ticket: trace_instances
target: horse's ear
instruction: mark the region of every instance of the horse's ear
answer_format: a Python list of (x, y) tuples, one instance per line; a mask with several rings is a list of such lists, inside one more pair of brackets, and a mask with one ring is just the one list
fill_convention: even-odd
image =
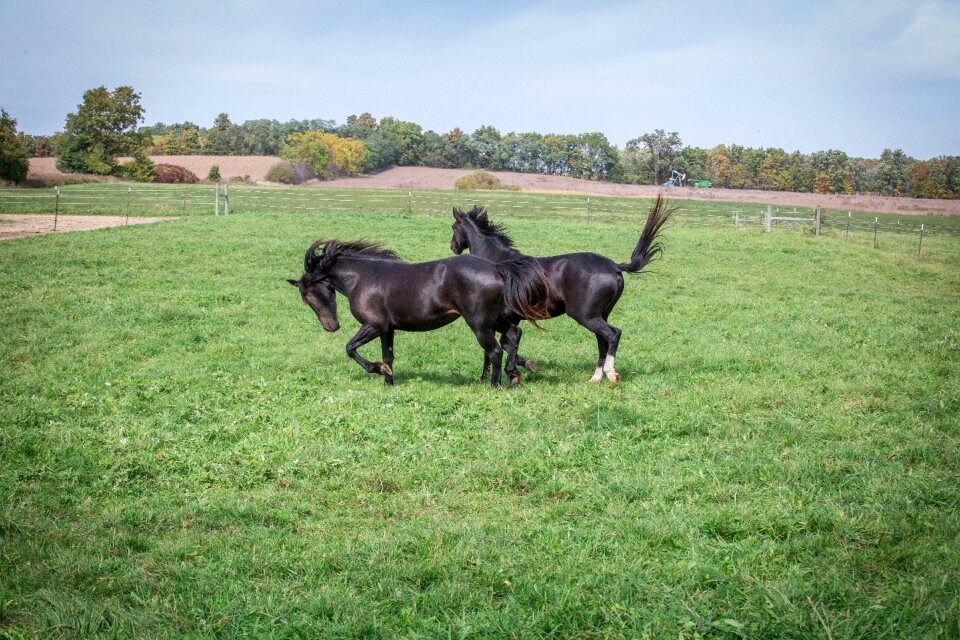
[(453, 215), (454, 218), (459, 221), (463, 219), (466, 215), (457, 207), (453, 207), (452, 211)]
[(299, 284), (297, 280), (289, 279), (288, 277), (287, 282), (293, 286), (298, 286), (298, 284)]

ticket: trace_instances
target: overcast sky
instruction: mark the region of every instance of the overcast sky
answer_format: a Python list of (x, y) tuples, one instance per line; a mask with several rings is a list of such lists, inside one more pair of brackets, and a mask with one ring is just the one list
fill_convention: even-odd
[(486, 124), (505, 132), (574, 133), (601, 131), (616, 145), (658, 128), (678, 132), (685, 145), (708, 147), (721, 143), (811, 151), (834, 148), (854, 156), (877, 157), (885, 147), (898, 148), (919, 159), (960, 153), (960, 0), (685, 2), (419, 2), (254, 0), (184, 2), (0, 0), (4, 25), (0, 48), (0, 105), (18, 120), (18, 130), (41, 135), (62, 129), (67, 113), (75, 110), (86, 88), (131, 85), (141, 94), (147, 124), (189, 121), (209, 128), (220, 111), (234, 120), (327, 118), (342, 124), (348, 115), (363, 112), (409, 120), (441, 133), (458, 126), (469, 133)]

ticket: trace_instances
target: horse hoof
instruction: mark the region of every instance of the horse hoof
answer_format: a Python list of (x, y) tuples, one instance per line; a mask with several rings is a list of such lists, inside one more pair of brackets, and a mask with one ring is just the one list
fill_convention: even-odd
[(525, 368), (529, 371), (527, 372), (533, 373), (537, 371), (537, 365), (535, 361), (531, 359), (527, 359), (525, 363)]
[(513, 376), (510, 377), (510, 383), (512, 387), (518, 387), (521, 382), (521, 380), (522, 376), (518, 373), (517, 375)]
[(391, 367), (387, 364), (381, 360), (376, 361), (372, 364), (379, 366), (379, 374), (386, 376), (392, 376), (393, 374)]
[(617, 373), (613, 373), (608, 375), (609, 380), (612, 384), (616, 384), (620, 382), (620, 375)]

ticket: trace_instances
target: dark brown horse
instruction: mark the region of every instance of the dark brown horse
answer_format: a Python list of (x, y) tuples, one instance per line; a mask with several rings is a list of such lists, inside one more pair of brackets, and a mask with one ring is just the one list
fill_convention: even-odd
[[(496, 264), (476, 256), (459, 256), (426, 263), (406, 263), (393, 252), (367, 241), (346, 242), (323, 240), (312, 243), (305, 256), (304, 273), (299, 280), (287, 280), (299, 289), (303, 300), (315, 313), (325, 330), (338, 331), (336, 292), (343, 294), (349, 302), (352, 315), (361, 323), (361, 328), (346, 346), (347, 354), (368, 372), (384, 375), (386, 384), (393, 384), (394, 331), (428, 331), (447, 325), (462, 316), (473, 331), (484, 352), (484, 371), (492, 369), (491, 384), (495, 387), (500, 385), (503, 350), (507, 350), (507, 373), (513, 385), (519, 381), (514, 358), (521, 333), (516, 324), (522, 318), (542, 319), (547, 317), (544, 306), (546, 284), (537, 262), (527, 257)], [(356, 349), (379, 337), (381, 341), (382, 359), (372, 363), (362, 357)], [(495, 331), (504, 333), (504, 349), (496, 340)]]
[[(596, 335), (599, 357), (592, 381), (600, 382), (605, 374), (612, 383), (620, 381), (614, 363), (622, 331), (606, 321), (625, 288), (622, 272), (635, 273), (644, 268), (663, 249), (655, 239), (660, 229), (676, 208), (667, 207), (659, 195), (649, 213), (645, 227), (628, 263), (616, 263), (608, 258), (595, 253), (574, 253), (536, 259), (545, 273), (548, 283), (547, 311), (550, 317), (566, 314)], [(492, 222), (483, 207), (476, 206), (466, 213), (457, 208), (453, 209), (454, 222), (451, 249), (457, 255), (468, 249), (472, 254), (493, 261), (513, 260), (523, 256), (501, 225)], [(524, 366), (524, 359), (517, 354), (517, 363)]]

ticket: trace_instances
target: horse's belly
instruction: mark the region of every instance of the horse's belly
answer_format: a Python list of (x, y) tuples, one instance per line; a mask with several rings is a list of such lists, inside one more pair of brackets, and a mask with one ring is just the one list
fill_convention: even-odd
[(409, 331), (413, 332), (434, 330), (447, 325), (458, 319), (460, 315), (456, 310), (450, 310), (425, 317), (407, 318), (400, 317), (395, 319), (395, 328), (404, 331)]

